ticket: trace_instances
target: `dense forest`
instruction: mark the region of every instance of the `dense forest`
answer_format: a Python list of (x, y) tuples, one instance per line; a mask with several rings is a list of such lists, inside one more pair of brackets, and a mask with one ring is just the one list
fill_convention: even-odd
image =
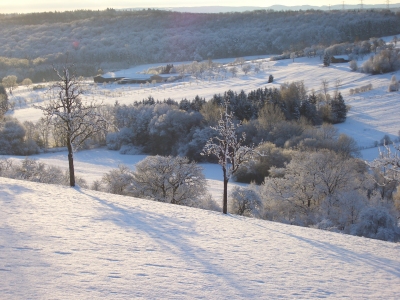
[(30, 78), (35, 82), (51, 79), (52, 73), (48, 65), (64, 62), (68, 53), (69, 59), (78, 63), (80, 76), (94, 76), (98, 69), (106, 70), (145, 63), (200, 60), (210, 58), (237, 57), (249, 55), (278, 54), (287, 51), (301, 51), (310, 46), (317, 45), (327, 47), (333, 44), (366, 40), (375, 37), (398, 34), (400, 26), (400, 14), (386, 10), (378, 11), (269, 11), (263, 10), (239, 13), (199, 14), (174, 12), (157, 10), (123, 11), (109, 9), (102, 11), (86, 11), (54, 12), (8, 15), (0, 15), (0, 77), (15, 75), (19, 78)]

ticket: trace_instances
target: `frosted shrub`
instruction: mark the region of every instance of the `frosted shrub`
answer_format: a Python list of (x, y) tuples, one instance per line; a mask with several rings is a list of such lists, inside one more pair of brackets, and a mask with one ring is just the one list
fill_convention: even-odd
[(64, 184), (64, 175), (62, 169), (58, 167), (46, 165), (35, 160), (26, 158), (20, 164), (16, 163), (12, 163), (8, 160), (4, 160), (0, 161), (0, 175), (8, 178), (19, 179), (29, 181), (52, 184)]
[(383, 207), (368, 207), (361, 212), (358, 223), (354, 225), (351, 231), (352, 234), (360, 236), (388, 241), (398, 241), (400, 236), (400, 230), (396, 223), (396, 218), (392, 216), (387, 208)]
[(4, 154), (27, 155), (37, 153), (39, 152), (39, 148), (36, 143), (32, 140), (25, 140), (26, 136), (26, 130), (23, 125), (19, 123), (17, 119), (6, 117), (3, 122), (0, 122), (0, 154)]
[(353, 95), (358, 93), (365, 92), (372, 90), (373, 88), (372, 84), (367, 84), (369, 85), (362, 86), (358, 88), (352, 89), (349, 90), (350, 95)]
[(249, 188), (234, 187), (231, 193), (231, 198), (229, 212), (235, 214), (242, 215), (252, 217), (260, 216), (262, 209), (262, 202), (260, 197), (256, 191), (254, 190), (254, 186), (250, 186)]
[[(105, 191), (110, 193), (122, 195), (128, 195), (127, 189), (132, 182), (133, 178), (132, 173), (128, 167), (124, 165), (118, 165), (118, 169), (114, 169), (108, 172), (103, 176), (101, 181), (105, 186)], [(96, 183), (95, 188), (100, 188), (100, 184)]]
[(357, 71), (358, 69), (358, 65), (356, 60), (351, 60), (349, 63), (350, 69), (353, 71)]
[(399, 82), (398, 82), (396, 77), (394, 74), (391, 79), (390, 83), (388, 87), (388, 92), (392, 92), (399, 91)]

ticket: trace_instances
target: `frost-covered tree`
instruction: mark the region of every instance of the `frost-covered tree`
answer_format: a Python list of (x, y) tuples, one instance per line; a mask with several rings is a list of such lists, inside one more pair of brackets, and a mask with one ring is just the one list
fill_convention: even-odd
[(400, 240), (400, 229), (398, 226), (396, 218), (393, 216), (387, 208), (382, 206), (376, 207), (366, 207), (361, 213), (358, 219), (358, 223), (353, 226), (351, 234), (371, 238), (394, 242)]
[(1, 84), (0, 86), (0, 120), (2, 119), (5, 113), (9, 110), (9, 106), (8, 97), (6, 92), (3, 86)]
[(28, 89), (31, 84), (32, 86), (32, 80), (28, 78), (26, 78), (20, 83), (23, 85), (27, 87)]
[(232, 201), (230, 203), (229, 211), (234, 214), (247, 216), (252, 217), (257, 217), (261, 215), (262, 209), (262, 203), (261, 199), (259, 195), (256, 191), (254, 185), (251, 185), (249, 188), (234, 187), (231, 193), (231, 197)]
[(32, 140), (26, 140), (26, 129), (16, 118), (6, 117), (0, 121), (0, 154), (8, 154), (25, 155), (29, 155), (34, 153), (38, 153), (39, 149), (35, 142)]
[(102, 178), (100, 183), (105, 185), (105, 191), (110, 193), (122, 195), (128, 195), (128, 188), (132, 183), (133, 177), (132, 172), (127, 166), (123, 165), (118, 165), (118, 169), (114, 169), (106, 173)]
[(202, 155), (215, 155), (218, 159), (218, 163), (221, 165), (223, 173), (223, 184), (224, 188), (223, 195), (223, 213), (227, 214), (227, 191), (228, 183), (233, 174), (237, 171), (241, 164), (252, 159), (255, 153), (254, 147), (245, 146), (244, 143), (246, 137), (245, 133), (242, 133), (242, 137), (238, 138), (236, 132), (237, 128), (241, 126), (241, 123), (235, 124), (232, 111), (228, 113), (229, 101), (225, 99), (224, 104), (224, 109), (220, 115), (220, 119), (217, 127), (211, 127), (218, 135), (208, 140), (202, 151)]
[(7, 76), (2, 79), (2, 83), (5, 88), (8, 89), (10, 94), (12, 94), (13, 89), (17, 87), (17, 76), (13, 75), (8, 75), (10, 76)]
[(245, 62), (245, 59), (243, 57), (239, 57), (235, 59), (234, 62), (236, 64), (241, 66), (239, 67), (243, 67), (243, 66)]
[(353, 59), (353, 61), (352, 59), (349, 63), (349, 66), (352, 71), (356, 71), (358, 70), (358, 66), (357, 61)]
[(386, 181), (387, 184), (391, 182), (400, 182), (400, 145), (384, 145), (384, 149), (379, 149), (379, 157), (370, 163), (369, 162), (369, 166), (373, 169), (377, 170), (383, 177)]
[(321, 213), (321, 207), (324, 203), (324, 210), (323, 214), (328, 220), (333, 212), (336, 218), (338, 204), (338, 200), (344, 192), (356, 190), (360, 187), (364, 178), (362, 165), (356, 160), (349, 158), (346, 159), (339, 155), (331, 151), (324, 150), (319, 152), (309, 153), (299, 153), (295, 155), (285, 169), (278, 169), (272, 168), (270, 173), (278, 175), (273, 178), (266, 178), (262, 192), (270, 202), (284, 205), (279, 202), (285, 202), (286, 210), (280, 213), (280, 218), (292, 223), (302, 225), (316, 224), (317, 218)]
[(101, 115), (98, 110), (99, 106), (94, 102), (85, 102), (81, 97), (84, 91), (74, 71), (74, 65), (66, 63), (59, 72), (54, 66), (53, 69), (58, 79), (50, 88), (50, 92), (55, 95), (46, 105), (36, 107), (42, 110), (44, 114), (53, 125), (59, 129), (65, 138), (65, 142), (68, 152), (70, 186), (75, 186), (75, 178), (73, 152), (82, 145), (86, 141), (95, 134), (104, 131), (106, 127), (106, 121)]
[(206, 195), (206, 181), (202, 172), (202, 168), (193, 162), (190, 163), (188, 159), (183, 157), (161, 156), (156, 155), (148, 157), (136, 164), (135, 170), (132, 174), (132, 183), (128, 192), (134, 196), (153, 199), (157, 201), (189, 206), (196, 206), (196, 202)]
[(236, 77), (237, 73), (238, 73), (238, 71), (237, 67), (233, 67), (229, 68), (229, 72), (232, 74), (232, 77)]
[(290, 60), (291, 58), (294, 63), (294, 59), (296, 58), (296, 53), (294, 52), (293, 51), (290, 55)]
[(243, 66), (242, 69), (242, 70), (245, 74), (246, 75), (251, 71), (252, 67), (250, 64), (247, 64)]

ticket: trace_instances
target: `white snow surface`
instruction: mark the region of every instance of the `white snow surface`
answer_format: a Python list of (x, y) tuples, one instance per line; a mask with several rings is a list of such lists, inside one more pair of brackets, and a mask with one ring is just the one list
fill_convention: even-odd
[(319, 298), (342, 299), (400, 299), (400, 245), (392, 243), (254, 219), (122, 196), (107, 194), (83, 189), (34, 183), (1, 178), (0, 195), (0, 299), (314, 299)]

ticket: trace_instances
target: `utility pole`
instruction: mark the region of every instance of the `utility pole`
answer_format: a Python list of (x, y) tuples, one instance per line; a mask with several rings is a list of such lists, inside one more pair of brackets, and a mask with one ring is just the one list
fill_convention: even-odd
[(360, 5), (362, 11), (363, 9), (363, 0), (361, 0), (361, 4)]
[(342, 5), (342, 9), (344, 12), (345, 9), (345, 5), (343, 0)]
[(386, 0), (387, 9), (389, 10), (390, 9), (389, 5), (390, 7), (390, 0)]

